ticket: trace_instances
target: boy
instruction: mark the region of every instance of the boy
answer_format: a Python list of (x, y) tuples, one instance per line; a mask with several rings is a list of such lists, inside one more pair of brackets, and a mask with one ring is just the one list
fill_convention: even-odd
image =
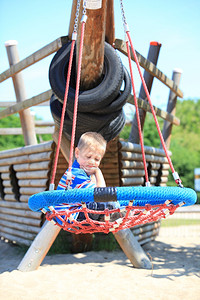
[[(81, 136), (77, 146), (75, 149), (75, 157), (76, 159), (73, 164), (71, 172), (72, 174), (72, 181), (68, 187), (67, 184), (67, 170), (63, 175), (58, 185), (57, 190), (69, 188), (75, 189), (78, 188), (84, 188), (105, 187), (106, 185), (103, 175), (99, 167), (101, 161), (105, 153), (107, 143), (103, 137), (99, 133), (93, 132), (86, 132)], [(99, 203), (95, 202), (91, 202), (87, 204), (87, 208), (94, 210), (103, 210), (106, 208), (112, 209), (119, 206), (117, 202), (109, 202), (105, 203), (101, 202)], [(91, 214), (90, 217), (96, 220), (101, 218), (101, 216), (97, 214)], [(79, 213), (78, 218), (79, 220), (84, 218), (83, 213)]]

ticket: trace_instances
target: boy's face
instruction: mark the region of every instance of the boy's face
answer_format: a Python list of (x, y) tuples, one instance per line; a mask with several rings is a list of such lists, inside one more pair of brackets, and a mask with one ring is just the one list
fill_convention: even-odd
[(86, 148), (84, 148), (81, 150), (77, 148), (75, 150), (75, 156), (79, 164), (81, 169), (82, 169), (89, 175), (90, 175), (94, 174), (96, 170), (99, 166), (104, 153), (103, 149), (96, 147), (90, 146), (92, 147)]

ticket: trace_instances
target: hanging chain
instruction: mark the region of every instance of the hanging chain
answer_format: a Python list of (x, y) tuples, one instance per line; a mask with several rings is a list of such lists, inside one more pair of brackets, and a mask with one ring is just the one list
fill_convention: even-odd
[(87, 4), (87, 0), (86, 0), (84, 1), (83, 2), (83, 15), (86, 15), (86, 10)]
[(75, 15), (74, 28), (72, 35), (72, 40), (76, 40), (77, 38), (78, 23), (79, 14), (80, 6), (80, 0), (77, 0), (77, 4), (76, 11)]
[(86, 11), (87, 4), (87, 0), (83, 1), (83, 9), (81, 22), (87, 23), (86, 22), (87, 18)]
[(72, 32), (77, 32), (78, 26), (78, 21), (80, 6), (80, 0), (77, 0), (77, 4), (75, 17), (74, 26), (74, 31)]
[(129, 32), (128, 26), (125, 15), (123, 3), (123, 0), (120, 0), (120, 5), (122, 17), (123, 24), (125, 33), (125, 35), (128, 30)]

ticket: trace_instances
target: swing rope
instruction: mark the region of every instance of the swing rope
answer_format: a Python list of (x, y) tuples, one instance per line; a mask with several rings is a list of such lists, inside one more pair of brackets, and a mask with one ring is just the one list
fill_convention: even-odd
[[(59, 154), (61, 141), (62, 137), (63, 129), (65, 114), (67, 103), (71, 73), (73, 57), (75, 45), (77, 38), (78, 21), (80, 5), (80, 0), (77, 1), (76, 16), (74, 25), (74, 29), (72, 35), (72, 40), (70, 54), (68, 69), (64, 98), (62, 111), (60, 125), (58, 141), (57, 146), (53, 168), (51, 181), (49, 190), (54, 190), (55, 184), (55, 177), (56, 173)], [(69, 163), (68, 171), (67, 176), (67, 185), (71, 184), (72, 176), (71, 172), (73, 160), (73, 152), (75, 140), (75, 135), (77, 118), (78, 100), (79, 91), (80, 83), (81, 65), (82, 59), (83, 43), (84, 35), (85, 23), (87, 19), (86, 12), (86, 3), (84, 0), (83, 5), (83, 15), (81, 20), (82, 24), (81, 29), (81, 35), (79, 52), (78, 67), (77, 74), (76, 87), (74, 107), (74, 115), (72, 127), (72, 132), (70, 148)]]
[(142, 156), (144, 167), (146, 183), (146, 186), (150, 186), (150, 182), (149, 181), (147, 167), (145, 155), (144, 145), (142, 132), (140, 119), (139, 114), (139, 110), (138, 105), (135, 88), (134, 81), (132, 66), (131, 59), (130, 50), (129, 46), (128, 41), (126, 41), (128, 57), (130, 72), (132, 85), (134, 100), (136, 112), (137, 122), (138, 123), (139, 137), (141, 146)]
[[(126, 19), (123, 6), (123, 0), (120, 0), (120, 4), (124, 29), (126, 37), (126, 43), (129, 61), (131, 61), (131, 56), (129, 47), (129, 43), (134, 57), (134, 58), (140, 77), (146, 94), (153, 116), (157, 129), (163, 148), (167, 159), (171, 169), (175, 182), (181, 187), (183, 187), (183, 186), (180, 179), (178, 174), (175, 170), (167, 150), (159, 124), (156, 115), (150, 96), (149, 92), (147, 87), (143, 76), (141, 70), (137, 56), (130, 36), (130, 33), (128, 25), (126, 21)], [(139, 111), (136, 110), (137, 116), (137, 120), (139, 117)], [(141, 147), (141, 148), (144, 147), (142, 142)], [(130, 67), (130, 62), (129, 65)], [(139, 129), (139, 124), (138, 127)]]

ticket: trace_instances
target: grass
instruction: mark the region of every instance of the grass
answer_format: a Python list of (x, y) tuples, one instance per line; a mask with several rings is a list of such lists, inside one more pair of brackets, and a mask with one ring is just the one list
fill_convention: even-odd
[(170, 218), (168, 219), (163, 219), (161, 223), (161, 226), (164, 227), (172, 227), (183, 226), (196, 225), (200, 225), (200, 219), (174, 219)]

